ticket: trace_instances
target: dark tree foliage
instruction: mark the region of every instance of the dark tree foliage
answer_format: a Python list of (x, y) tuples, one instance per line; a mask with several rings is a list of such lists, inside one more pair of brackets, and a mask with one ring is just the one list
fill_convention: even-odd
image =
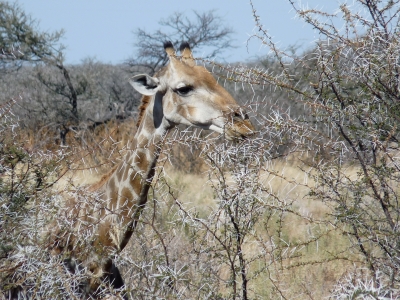
[[(37, 29), (37, 22), (30, 16), (25, 13), (18, 4), (10, 4), (3, 1), (0, 5), (0, 47), (2, 53), (0, 57), (0, 65), (4, 70), (8, 70), (13, 66), (20, 66), (25, 62), (37, 64), (44, 64), (56, 67), (62, 75), (62, 84), (66, 87), (62, 94), (66, 98), (70, 105), (71, 118), (73, 123), (79, 123), (78, 110), (78, 93), (72, 82), (69, 71), (64, 65), (64, 61), (63, 46), (58, 42), (63, 34), (63, 30), (53, 33), (42, 32)], [(47, 87), (54, 85), (54, 82), (42, 80), (43, 78), (39, 76), (39, 80)]]
[(59, 42), (60, 38), (64, 35), (62, 30), (53, 33), (41, 32), (37, 29), (38, 22), (24, 12), (18, 4), (11, 4), (7, 2), (0, 2), (0, 67), (3, 72), (11, 69), (11, 67), (20, 66), (24, 62), (31, 62), (35, 63), (44, 62), (56, 62), (61, 65), (63, 58), (63, 47)]

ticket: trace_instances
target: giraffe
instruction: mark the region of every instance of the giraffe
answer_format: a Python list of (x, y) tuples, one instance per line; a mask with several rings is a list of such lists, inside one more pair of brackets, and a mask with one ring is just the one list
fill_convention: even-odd
[[(91, 187), (91, 191), (95, 191), (107, 202), (107, 208), (100, 209), (97, 218), (98, 222), (93, 243), (94, 249), (102, 249), (101, 254), (106, 259), (100, 259), (90, 267), (91, 272), (98, 278), (107, 279), (116, 288), (121, 288), (124, 282), (118, 270), (109, 257), (111, 253), (122, 251), (131, 237), (141, 212), (147, 201), (147, 195), (155, 173), (156, 163), (160, 153), (163, 139), (174, 126), (181, 124), (212, 130), (224, 135), (227, 139), (233, 140), (244, 138), (254, 132), (254, 128), (247, 115), (240, 107), (231, 95), (222, 87), (205, 67), (196, 65), (188, 43), (182, 43), (180, 50), (180, 56), (177, 55), (171, 42), (165, 42), (164, 47), (170, 63), (152, 77), (146, 74), (136, 75), (130, 79), (130, 83), (142, 96), (137, 125), (137, 131), (133, 138), (132, 147), (118, 166), (114, 168), (110, 174)], [(98, 279), (90, 283), (89, 291), (93, 292), (98, 286)]]

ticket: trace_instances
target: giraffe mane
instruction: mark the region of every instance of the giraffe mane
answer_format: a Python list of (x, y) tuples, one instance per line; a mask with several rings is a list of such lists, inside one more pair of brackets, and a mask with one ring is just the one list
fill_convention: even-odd
[[(101, 188), (105, 183), (112, 175), (115, 171), (118, 166), (119, 165), (115, 165), (109, 172), (102, 176), (102, 178), (97, 182), (89, 186), (89, 191), (93, 192)], [(144, 114), (146, 109), (152, 97), (144, 95), (141, 100), (141, 106), (140, 104), (138, 111), (139, 109), (138, 118), (136, 124), (136, 126), (138, 129), (143, 119)]]
[(137, 129), (138, 129), (143, 119), (144, 114), (147, 107), (148, 106), (151, 99), (151, 97), (149, 96), (143, 96), (141, 100), (141, 105), (139, 107), (138, 118), (136, 124)]

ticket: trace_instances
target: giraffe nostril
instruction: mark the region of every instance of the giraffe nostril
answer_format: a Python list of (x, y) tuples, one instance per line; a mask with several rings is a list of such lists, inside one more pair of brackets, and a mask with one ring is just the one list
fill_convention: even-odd
[(249, 117), (247, 113), (243, 111), (239, 111), (241, 112), (234, 112), (233, 117), (234, 119), (247, 120), (249, 119)]

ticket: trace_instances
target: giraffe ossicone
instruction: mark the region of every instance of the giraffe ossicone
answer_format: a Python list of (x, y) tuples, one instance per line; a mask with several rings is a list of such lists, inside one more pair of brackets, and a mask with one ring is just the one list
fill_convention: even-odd
[[(92, 188), (100, 196), (107, 207), (97, 209), (95, 215), (90, 218), (96, 222), (94, 237), (92, 244), (101, 257), (92, 261), (90, 269), (97, 279), (93, 280), (89, 289), (92, 293), (99, 286), (99, 278), (108, 279), (115, 288), (120, 288), (124, 285), (118, 270), (109, 257), (113, 253), (123, 250), (132, 235), (142, 210), (147, 200), (147, 196), (155, 171), (156, 163), (160, 152), (161, 142), (170, 129), (179, 124), (213, 130), (224, 135), (227, 139), (239, 139), (251, 135), (255, 130), (247, 115), (230, 94), (222, 87), (205, 67), (196, 65), (188, 43), (183, 43), (180, 48), (181, 56), (177, 55), (171, 42), (166, 42), (164, 47), (169, 59), (169, 64), (152, 76), (145, 74), (137, 75), (131, 78), (130, 82), (134, 89), (143, 95), (137, 125), (137, 131), (133, 139), (131, 150), (127, 151), (125, 158), (114, 170), (109, 177), (103, 179), (101, 183)], [(74, 252), (74, 245), (62, 245), (70, 250), (71, 255), (79, 259), (79, 253)], [(82, 216), (88, 216), (86, 212), (76, 214)]]

